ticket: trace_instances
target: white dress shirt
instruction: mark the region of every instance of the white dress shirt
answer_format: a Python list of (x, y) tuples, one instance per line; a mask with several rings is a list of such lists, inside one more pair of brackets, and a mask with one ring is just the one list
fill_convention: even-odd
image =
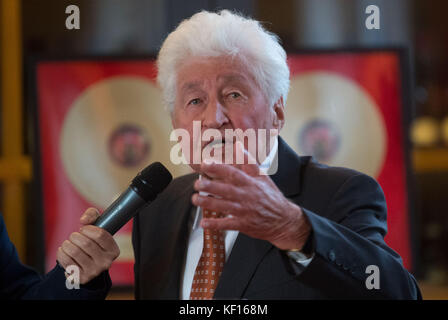
[[(192, 218), (193, 218), (192, 228), (189, 236), (187, 252), (182, 281), (180, 288), (180, 298), (184, 300), (188, 300), (190, 296), (190, 293), (195, 271), (201, 255), (203, 247), (203, 228), (199, 225), (202, 218), (202, 208), (194, 206)], [(225, 242), (225, 256), (226, 262), (230, 254), (239, 232), (232, 230), (224, 230)], [(314, 257), (314, 253), (311, 257), (309, 257), (296, 251), (295, 256), (299, 256), (293, 260), (303, 268), (307, 267)], [(260, 167), (266, 168), (269, 167), (277, 152), (278, 146), (278, 141), (276, 138), (274, 144), (267, 158), (263, 162)]]

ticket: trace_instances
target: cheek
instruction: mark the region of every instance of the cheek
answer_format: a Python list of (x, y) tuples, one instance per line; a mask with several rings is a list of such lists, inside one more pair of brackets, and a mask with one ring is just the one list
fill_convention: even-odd
[(266, 103), (261, 106), (256, 110), (258, 110), (254, 115), (254, 121), (256, 124), (258, 128), (263, 128), (268, 130), (272, 128), (273, 128), (273, 120), (274, 122), (273, 115), (273, 111), (271, 107)]
[(175, 123), (177, 127), (185, 127), (190, 123), (191, 123), (196, 120), (200, 120), (201, 118), (201, 114), (204, 110), (201, 108), (186, 108), (181, 106), (174, 108), (173, 115), (173, 123)]
[(189, 130), (188, 129), (188, 124), (189, 120), (187, 116), (187, 115), (182, 108), (180, 108), (176, 107), (173, 112), (172, 116), (172, 120), (173, 128), (176, 129), (181, 128)]
[(229, 118), (235, 129), (238, 128), (244, 131), (248, 129), (253, 129), (266, 128), (269, 122), (268, 118), (270, 118), (269, 114), (267, 109), (262, 108), (248, 108), (244, 110), (240, 110), (229, 115)]

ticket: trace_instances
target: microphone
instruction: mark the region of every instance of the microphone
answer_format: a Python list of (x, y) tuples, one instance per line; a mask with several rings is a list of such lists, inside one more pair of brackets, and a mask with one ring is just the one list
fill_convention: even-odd
[(157, 196), (161, 192), (165, 189), (172, 180), (172, 176), (168, 170), (159, 162), (155, 162), (144, 169), (133, 179), (129, 187), (110, 205), (96, 221), (94, 225), (104, 229), (113, 235), (133, 217), (147, 204), (153, 201)]

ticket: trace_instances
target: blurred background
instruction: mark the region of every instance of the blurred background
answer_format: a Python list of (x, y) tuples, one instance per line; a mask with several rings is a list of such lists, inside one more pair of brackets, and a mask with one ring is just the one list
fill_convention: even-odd
[[(448, 22), (445, 16), (448, 11), (448, 2), (440, 0), (281, 0), (125, 0), (0, 0), (0, 59), (1, 63), (0, 112), (0, 210), (4, 216), (9, 234), (24, 262), (43, 272), (53, 267), (52, 243), (65, 235), (55, 230), (68, 221), (73, 229), (79, 217), (68, 212), (82, 213), (87, 206), (105, 207), (141, 167), (155, 159), (168, 157), (168, 146), (169, 117), (160, 104), (160, 94), (153, 82), (155, 74), (153, 60), (164, 38), (184, 19), (201, 10), (232, 9), (261, 21), (266, 28), (279, 36), (290, 57), (293, 80), (288, 106), (290, 124), (285, 133), (287, 141), (294, 141), (296, 132), (302, 134), (295, 149), (302, 154), (308, 152), (324, 162), (344, 165), (367, 172), (378, 179), (390, 201), (404, 201), (397, 213), (389, 208), (389, 244), (404, 257), (406, 267), (416, 275), (425, 299), (448, 299), (448, 206), (446, 202), (448, 186), (448, 59)], [(344, 117), (354, 111), (349, 105), (378, 105), (378, 111), (367, 111), (356, 119), (373, 119), (347, 128), (339, 137), (331, 131), (342, 124), (320, 122), (299, 123), (305, 111), (314, 115), (327, 112), (326, 106), (305, 105), (302, 100), (312, 101), (313, 97), (304, 97), (299, 93), (315, 82), (328, 84), (324, 93), (327, 100), (336, 100), (342, 91), (337, 88), (356, 89), (351, 102), (340, 103)], [(130, 245), (130, 225), (117, 237), (123, 253), (114, 270), (115, 283), (109, 299), (132, 299), (132, 249)], [(376, 5), (380, 11), (380, 29), (368, 29), (366, 7)], [(79, 7), (80, 29), (68, 29), (66, 23), (72, 11), (65, 12), (69, 4)], [(383, 68), (396, 70), (390, 76), (391, 88), (377, 88), (373, 83), (386, 83), (379, 72)], [(328, 75), (329, 71), (358, 80), (346, 83), (338, 78), (334, 84)], [(362, 154), (378, 159), (378, 163), (357, 167)], [(331, 160), (331, 142), (342, 151), (342, 161)], [(304, 77), (308, 72), (325, 71), (325, 79)], [(357, 139), (368, 131), (370, 135), (360, 148), (356, 148)], [(98, 191), (95, 173), (102, 184), (114, 187)], [(172, 168), (176, 176), (188, 172), (188, 168)], [(127, 145), (132, 145), (130, 156), (123, 156)], [(87, 161), (76, 160), (83, 153)], [(362, 76), (355, 76), (364, 65)], [(303, 144), (312, 143), (308, 150)]]

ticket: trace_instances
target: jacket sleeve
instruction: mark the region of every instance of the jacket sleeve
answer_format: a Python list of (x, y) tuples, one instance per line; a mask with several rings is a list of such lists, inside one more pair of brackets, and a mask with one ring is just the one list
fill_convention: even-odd
[(107, 271), (102, 272), (102, 273), (85, 285), (80, 285), (80, 289), (68, 289), (66, 286), (66, 279), (64, 270), (58, 263), (52, 270), (43, 277), (39, 277), (39, 282), (27, 288), (26, 292), (20, 299), (33, 300), (104, 300), (111, 287), (111, 280)]
[(81, 285), (79, 289), (67, 289), (66, 284), (65, 271), (61, 266), (57, 265), (49, 273), (42, 277), (33, 269), (22, 264), (19, 259), (15, 248), (8, 236), (2, 217), (0, 216), (0, 299), (34, 299), (38, 300), (55, 299), (69, 300), (70, 299), (105, 299), (106, 296), (111, 286), (111, 281), (108, 272), (104, 272), (85, 285)]
[[(387, 231), (387, 211), (384, 195), (378, 183), (370, 177), (363, 174), (358, 174), (347, 179), (336, 192), (329, 204), (323, 216), (318, 215), (305, 208), (302, 208), (312, 227), (312, 244), (315, 255), (313, 260), (299, 276), (301, 282), (320, 291), (325, 295), (331, 298), (342, 299), (346, 298), (363, 299), (421, 299), (421, 294), (414, 278), (404, 267), (400, 256), (385, 244), (384, 237)], [(366, 273), (367, 267), (373, 265), (378, 267), (377, 288), (368, 288), (366, 283), (371, 281), (371, 271)]]

